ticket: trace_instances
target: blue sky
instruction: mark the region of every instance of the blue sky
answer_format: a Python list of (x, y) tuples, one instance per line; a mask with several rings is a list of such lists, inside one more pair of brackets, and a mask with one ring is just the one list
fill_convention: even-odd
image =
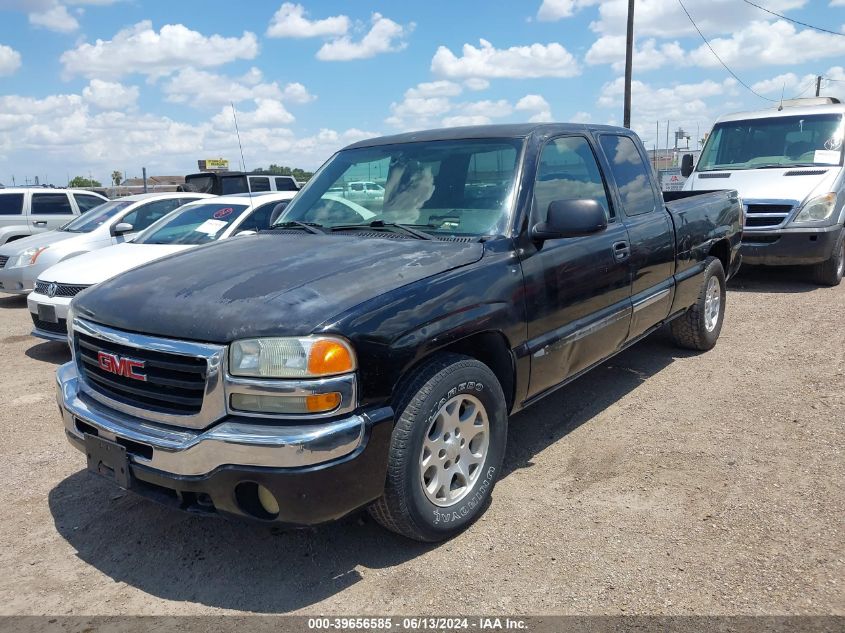
[[(312, 1), (297, 3), (263, 2), (88, 0), (0, 0), (0, 183), (39, 176), (61, 185), (67, 176), (90, 173), (102, 181), (115, 169), (137, 176), (145, 165), (150, 174), (191, 172), (199, 158), (223, 157), (239, 161), (228, 102), (236, 101), (248, 168), (274, 163), (314, 168), (343, 144), (371, 135), (447, 125), (534, 120), (621, 122), (625, 0), (524, 0), (508, 3), (432, 0), (424, 3)], [(702, 135), (720, 113), (770, 106), (735, 81), (704, 46), (676, 0), (637, 0), (633, 122), (649, 147), (653, 144), (657, 119), (664, 138), (666, 122)], [(845, 96), (845, 36), (825, 34), (789, 23), (738, 0), (684, 0), (688, 10), (723, 59), (754, 90), (768, 99), (812, 93), (815, 74), (825, 75), (823, 94)], [(845, 0), (755, 0), (758, 4), (797, 20), (841, 32), (845, 26)]]

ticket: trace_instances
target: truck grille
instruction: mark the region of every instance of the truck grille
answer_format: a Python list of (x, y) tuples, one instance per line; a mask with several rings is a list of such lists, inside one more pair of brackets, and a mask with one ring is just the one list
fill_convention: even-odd
[(794, 207), (793, 205), (783, 204), (750, 203), (746, 205), (746, 213), (745, 228), (772, 227), (778, 226), (784, 223)]
[(9, 256), (0, 255), (0, 268), (6, 267), (5, 266), (8, 261), (9, 257)]
[(58, 319), (57, 323), (40, 320), (36, 314), (30, 313), (35, 329), (57, 334), (66, 334), (67, 328), (65, 319)]
[[(55, 284), (56, 289), (52, 296), (57, 297), (74, 297), (81, 292), (91, 286), (87, 285), (79, 285)], [(34, 289), (36, 293), (49, 296), (49, 288), (52, 284), (49, 282), (37, 281)]]
[[(82, 377), (91, 389), (111, 399), (130, 406), (172, 415), (194, 415), (200, 412), (206, 387), (207, 369), (207, 359), (155, 351), (123, 345), (75, 332), (75, 345), (78, 368)], [(130, 359), (144, 364), (138, 371), (146, 380), (132, 378), (105, 370), (99, 361), (100, 351), (121, 359)]]

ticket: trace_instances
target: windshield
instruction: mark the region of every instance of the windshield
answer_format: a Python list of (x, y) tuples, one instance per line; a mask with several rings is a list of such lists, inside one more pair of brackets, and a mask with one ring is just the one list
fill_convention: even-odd
[(423, 228), (430, 235), (475, 236), (503, 234), (507, 229), (518, 160), (522, 139), (484, 139), (406, 143), (341, 151), (332, 158), (296, 197), (277, 221), (277, 225), (294, 222), (314, 223), (329, 228), (347, 225), (391, 224), (396, 223)]
[(760, 168), (842, 164), (843, 132), (844, 132), (842, 114), (819, 114), (815, 115), (803, 115), (724, 122), (716, 125), (702, 152), (697, 171), (708, 171), (724, 169), (756, 169)]
[(137, 244), (173, 244), (196, 245), (217, 240), (247, 208), (247, 205), (237, 205), (215, 202), (217, 203), (190, 204), (166, 216), (143, 232), (133, 242)]
[(120, 200), (114, 200), (101, 204), (63, 226), (60, 230), (67, 232), (78, 233), (88, 233), (100, 227), (120, 211), (133, 203), (132, 201)]

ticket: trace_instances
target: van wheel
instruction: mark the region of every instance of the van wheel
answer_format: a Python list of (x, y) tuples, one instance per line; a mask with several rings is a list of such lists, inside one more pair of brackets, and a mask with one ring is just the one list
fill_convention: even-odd
[(819, 284), (827, 286), (837, 286), (842, 280), (845, 273), (845, 227), (841, 232), (839, 239), (831, 257), (826, 261), (814, 266), (813, 271), (814, 280)]
[(500, 474), (507, 434), (507, 406), (501, 386), (492, 371), (480, 361), (456, 353), (437, 356), (414, 371), (396, 395), (397, 420), (392, 436), (384, 495), (369, 507), (370, 514), (384, 527), (414, 540), (433, 542), (448, 539), (465, 529), (483, 513), (489, 502), (494, 485)]
[(689, 308), (685, 314), (670, 322), (670, 330), (675, 343), (681, 347), (694, 350), (705, 351), (712, 349), (719, 337), (723, 323), (726, 299), (726, 285), (725, 274), (721, 261), (714, 257), (708, 257), (698, 298), (695, 304)]

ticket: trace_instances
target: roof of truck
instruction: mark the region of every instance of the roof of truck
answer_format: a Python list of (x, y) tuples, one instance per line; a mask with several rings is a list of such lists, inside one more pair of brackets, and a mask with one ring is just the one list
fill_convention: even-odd
[(845, 114), (845, 104), (828, 104), (824, 105), (786, 106), (781, 109), (777, 107), (754, 111), (740, 112), (724, 115), (716, 120), (716, 123), (754, 119), (786, 117), (787, 116), (802, 116), (818, 114)]
[(344, 149), (351, 149), (401, 143), (448, 140), (488, 138), (524, 138), (536, 132), (544, 134), (554, 134), (572, 132), (582, 132), (588, 129), (600, 131), (629, 132), (628, 130), (614, 126), (598, 125), (575, 123), (517, 123), (458, 127), (416, 131), (367, 139), (349, 145)]

